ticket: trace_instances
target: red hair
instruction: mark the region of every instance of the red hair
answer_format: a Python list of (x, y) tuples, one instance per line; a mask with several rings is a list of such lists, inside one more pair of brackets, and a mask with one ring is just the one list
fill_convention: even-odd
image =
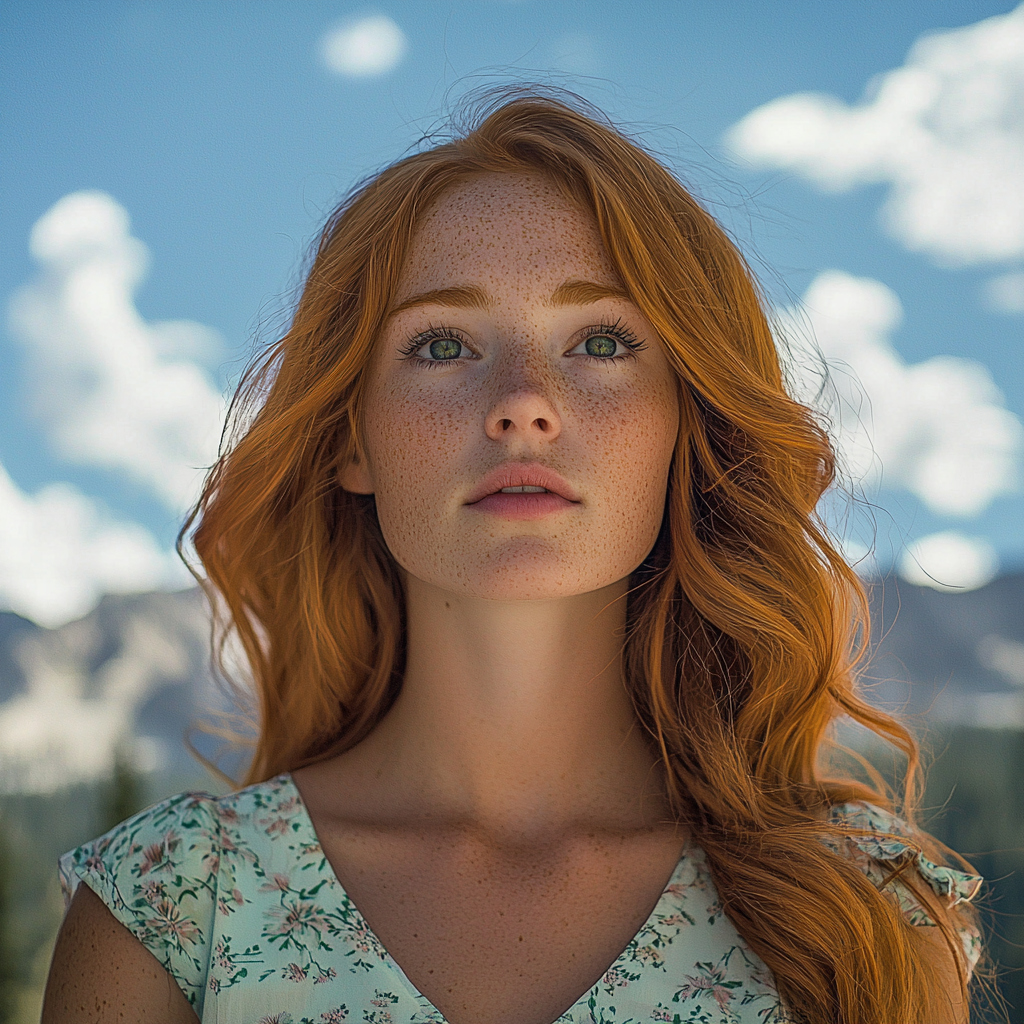
[[(823, 841), (838, 832), (825, 822), (829, 806), (855, 798), (889, 805), (880, 785), (821, 777), (830, 726), (844, 715), (893, 743), (907, 756), (912, 784), (918, 758), (913, 739), (898, 723), (856, 696), (853, 671), (868, 632), (865, 593), (815, 513), (833, 479), (835, 455), (812, 411), (787, 395), (774, 340), (755, 280), (725, 232), (664, 167), (595, 114), (541, 94), (523, 92), (492, 106), (454, 140), (401, 160), (359, 187), (328, 220), (289, 331), (245, 374), (232, 407), (233, 432), (189, 521), (209, 589), (245, 650), (258, 706), (258, 732), (248, 777), (251, 783), (336, 754), (358, 743), (387, 712), (401, 685), (406, 651), (401, 574), (382, 538), (372, 497), (349, 493), (338, 485), (339, 469), (360, 453), (364, 372), (395, 292), (402, 263), (423, 211), (459, 182), (484, 173), (543, 173), (592, 218), (630, 296), (659, 334), (677, 379), (681, 421), (659, 539), (631, 581), (624, 662), (637, 713), (663, 763), (673, 809), (706, 853), (724, 908), (746, 942), (770, 968), (789, 1013), (815, 1024), (924, 1023), (940, 986), (897, 906)], [(966, 974), (953, 912), (907, 877), (939, 927), (963, 984)], [(941, 852), (923, 833), (920, 840), (935, 857)]]

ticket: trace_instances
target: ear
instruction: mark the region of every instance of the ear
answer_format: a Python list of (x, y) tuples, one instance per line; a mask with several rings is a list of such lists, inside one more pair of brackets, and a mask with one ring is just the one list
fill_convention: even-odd
[(338, 480), (342, 488), (350, 492), (362, 494), (375, 494), (375, 483), (368, 467), (364, 461), (360, 461), (358, 457), (354, 455), (352, 459), (338, 470)]

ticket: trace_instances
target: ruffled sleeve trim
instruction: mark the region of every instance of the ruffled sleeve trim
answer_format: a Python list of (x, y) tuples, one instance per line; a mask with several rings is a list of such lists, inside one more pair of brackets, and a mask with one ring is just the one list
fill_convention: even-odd
[(913, 839), (905, 823), (889, 812), (877, 806), (865, 803), (846, 803), (832, 808), (831, 815), (833, 823), (848, 826), (871, 834), (849, 834), (846, 841), (874, 861), (900, 867), (910, 859), (918, 873), (927, 881), (932, 889), (951, 907), (970, 901), (977, 895), (984, 881), (982, 877), (958, 869), (936, 864), (927, 858)]

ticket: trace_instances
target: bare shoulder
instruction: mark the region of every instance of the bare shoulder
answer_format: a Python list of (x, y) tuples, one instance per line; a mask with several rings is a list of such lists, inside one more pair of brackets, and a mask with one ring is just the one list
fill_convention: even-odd
[(143, 1020), (152, 1024), (197, 1024), (198, 1019), (178, 985), (154, 956), (114, 917), (96, 894), (86, 884), (78, 887), (58, 936), (45, 995), (41, 1024), (102, 1024)]

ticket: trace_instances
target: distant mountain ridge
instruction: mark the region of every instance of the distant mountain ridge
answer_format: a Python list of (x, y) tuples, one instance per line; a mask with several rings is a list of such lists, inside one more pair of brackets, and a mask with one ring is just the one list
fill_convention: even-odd
[(958, 594), (914, 586), (893, 577), (869, 586), (873, 617), (872, 635), (875, 652), (865, 672), (868, 698), (890, 710), (902, 708), (911, 715), (926, 715), (935, 720), (975, 726), (1024, 728), (1024, 571), (1001, 576), (980, 589)]
[(180, 592), (105, 596), (86, 617), (51, 631), (6, 612), (0, 618), (0, 792), (50, 791), (69, 781), (91, 781), (108, 775), (116, 749), (128, 747), (143, 768), (167, 770), (188, 767), (191, 756), (182, 742), (186, 729), (207, 709), (225, 707), (225, 701), (209, 670), (209, 617), (204, 595), (196, 588)]
[[(191, 725), (210, 711), (229, 707), (209, 667), (209, 615), (204, 596), (197, 588), (181, 592), (107, 596), (85, 618), (50, 631), (10, 612), (0, 612), (0, 792), (50, 791), (69, 781), (93, 781), (107, 775), (117, 747), (131, 744), (143, 767), (160, 771), (187, 771), (193, 763), (182, 739)], [(1024, 574), (1006, 574), (974, 592), (955, 594), (920, 588), (892, 578), (870, 585), (875, 653), (865, 673), (866, 697), (881, 706), (933, 721), (1024, 729)]]

